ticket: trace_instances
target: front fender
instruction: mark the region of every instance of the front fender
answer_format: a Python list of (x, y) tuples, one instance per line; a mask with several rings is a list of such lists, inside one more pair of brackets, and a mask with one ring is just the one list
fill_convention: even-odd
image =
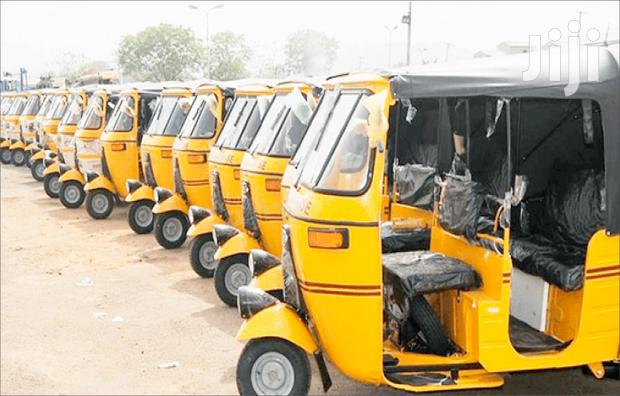
[(153, 214), (158, 214), (175, 211), (179, 211), (188, 214), (189, 210), (189, 207), (187, 203), (179, 194), (174, 194), (166, 199), (162, 201), (155, 204), (152, 210)]
[(249, 285), (249, 286), (258, 288), (264, 291), (283, 290), (283, 280), (282, 265), (277, 265), (274, 267), (269, 269), (262, 273), (258, 275), (253, 277)]
[(44, 176), (55, 173), (59, 174), (60, 173), (59, 164), (57, 161), (51, 165), (45, 168), (44, 172)]
[(64, 182), (73, 181), (71, 180), (76, 181), (83, 185), (84, 185), (86, 181), (85, 181), (84, 177), (80, 171), (74, 168), (69, 170), (63, 174), (59, 177), (59, 182), (64, 183)]
[(93, 180), (85, 184), (84, 189), (86, 192), (97, 189), (104, 189), (109, 191), (113, 193), (117, 192), (112, 182), (105, 176), (99, 175)]
[(18, 140), (18, 141), (10, 145), (9, 148), (11, 150), (20, 149), (24, 150), (26, 146), (25, 143), (20, 140)]
[(227, 257), (242, 253), (249, 253), (253, 249), (259, 249), (260, 247), (258, 241), (245, 232), (240, 232), (234, 236), (222, 244), (224, 245), (219, 246), (214, 256), (215, 260), (220, 260)]
[(43, 160), (45, 157), (45, 152), (42, 150), (32, 154), (31, 159), (32, 162), (34, 162), (38, 160)]
[(0, 148), (9, 148), (11, 145), (10, 140), (8, 139), (5, 140), (0, 143)]
[(201, 220), (197, 223), (191, 225), (187, 232), (187, 236), (191, 237), (195, 237), (201, 235), (211, 234), (213, 231), (214, 225), (219, 224), (226, 224), (219, 216), (213, 214)]
[(249, 319), (244, 321), (236, 336), (237, 340), (243, 341), (247, 340), (270, 337), (275, 337), (284, 339), (296, 345), (308, 353), (313, 354), (318, 350), (318, 346), (314, 340), (307, 326), (293, 309), (284, 303), (278, 303), (257, 313)]
[(25, 150), (27, 151), (31, 151), (33, 148), (38, 147), (38, 144), (35, 142), (33, 142), (26, 145)]
[(154, 201), (154, 189), (147, 185), (143, 185), (137, 189), (131, 193), (130, 192), (124, 200), (129, 203), (136, 202), (142, 200), (147, 200)]

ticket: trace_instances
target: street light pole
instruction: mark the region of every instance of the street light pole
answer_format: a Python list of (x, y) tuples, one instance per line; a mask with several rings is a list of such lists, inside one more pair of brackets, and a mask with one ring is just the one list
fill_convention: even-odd
[(391, 26), (389, 26), (385, 25), (384, 28), (389, 31), (388, 32), (389, 36), (388, 45), (388, 67), (392, 67), (391, 56), (392, 38), (392, 34), (398, 27), (397, 25)]
[(412, 1), (408, 1), (408, 14), (404, 15), (402, 18), (402, 23), (407, 25), (408, 26), (407, 31), (407, 48), (406, 52), (407, 56), (407, 64), (408, 66), (411, 62), (411, 41), (412, 21)]
[[(225, 4), (219, 3), (207, 9), (204, 9), (195, 5), (191, 4), (189, 6), (190, 9), (199, 11), (204, 13), (206, 21), (205, 28), (205, 34), (206, 32), (205, 41), (205, 47), (208, 52), (209, 46), (209, 16), (211, 12), (216, 9), (223, 8)], [(207, 51), (207, 56), (206, 63), (208, 66), (209, 59), (209, 55)]]

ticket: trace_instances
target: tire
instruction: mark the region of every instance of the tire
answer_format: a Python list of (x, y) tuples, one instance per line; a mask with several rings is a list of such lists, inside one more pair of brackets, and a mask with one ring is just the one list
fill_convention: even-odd
[(25, 165), (29, 168), (31, 168), (30, 159), (31, 155), (30, 151), (25, 151), (25, 158), (26, 156)]
[(417, 295), (410, 299), (410, 305), (411, 319), (418, 327), (424, 337), (428, 347), (428, 351), (433, 354), (445, 356), (451, 353), (453, 349), (450, 341), (444, 331), (440, 321), (432, 308), (423, 295)]
[(241, 396), (264, 394), (291, 395), (303, 396), (308, 395), (311, 377), (310, 367), (308, 357), (303, 350), (286, 340), (274, 338), (263, 338), (250, 340), (244, 348), (237, 363), (236, 378), (237, 388)]
[(61, 186), (58, 180), (59, 176), (59, 173), (51, 173), (44, 176), (43, 182), (45, 191), (47, 195), (51, 198), (58, 198), (59, 192)]
[(0, 148), (0, 162), (2, 162), (4, 164), (10, 164), (11, 162), (11, 154), (10, 150), (6, 148), (2, 148), (1, 150)]
[(59, 193), (59, 198), (62, 204), (67, 208), (72, 209), (79, 208), (85, 200), (86, 195), (83, 189), (83, 185), (75, 180), (70, 180), (62, 183)]
[(189, 226), (189, 222), (187, 216), (179, 210), (156, 215), (154, 229), (157, 242), (166, 249), (175, 249), (181, 247), (187, 238), (187, 233)]
[(200, 276), (204, 278), (209, 278), (213, 277), (217, 263), (213, 256), (217, 249), (217, 244), (213, 241), (212, 234), (205, 234), (194, 238), (191, 242), (190, 247), (190, 262), (193, 270)]
[(26, 154), (25, 154), (24, 150), (20, 149), (15, 149), (10, 152), (11, 158), (11, 162), (14, 166), (19, 167), (24, 166), (27, 160)]
[(236, 307), (237, 303), (237, 289), (241, 286), (249, 284), (252, 276), (249, 269), (248, 262), (249, 254), (245, 253), (231, 256), (220, 260), (216, 267), (214, 275), (214, 281), (217, 294), (224, 303), (232, 307)]
[[(150, 233), (153, 229), (154, 221), (154, 217), (152, 213), (152, 209), (154, 205), (154, 202), (149, 200), (140, 200), (131, 204), (128, 213), (128, 222), (131, 229), (138, 234), (145, 234)], [(149, 212), (151, 216), (147, 218), (141, 217), (148, 214)]]
[(86, 209), (91, 218), (98, 220), (105, 219), (109, 217), (114, 207), (114, 197), (110, 191), (102, 188), (89, 191), (86, 195)]
[(44, 173), (45, 168), (44, 164), (42, 160), (36, 160), (31, 166), (31, 174), (34, 179), (41, 182), (44, 178), (43, 171)]

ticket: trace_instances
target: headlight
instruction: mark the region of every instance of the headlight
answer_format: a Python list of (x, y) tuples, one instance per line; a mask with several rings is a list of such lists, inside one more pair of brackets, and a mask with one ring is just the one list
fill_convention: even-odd
[(241, 286), (238, 290), (237, 306), (240, 315), (243, 319), (247, 319), (266, 308), (274, 305), (278, 303), (278, 299), (262, 290), (257, 288), (246, 286)]
[(188, 217), (191, 224), (195, 224), (202, 220), (203, 219), (208, 217), (211, 216), (211, 212), (208, 210), (199, 206), (194, 205), (190, 206)]
[(132, 179), (128, 179), (126, 182), (126, 188), (128, 192), (128, 193), (132, 193), (142, 186), (142, 183), (138, 180)]
[(302, 309), (301, 297), (295, 271), (295, 268), (292, 255), (290, 239), (290, 234), (288, 225), (284, 225), (282, 228), (282, 265), (284, 289), (283, 292), (284, 301), (290, 304), (300, 312)]
[(171, 197), (173, 195), (171, 191), (162, 187), (156, 187), (154, 191), (154, 198), (155, 202), (160, 203)]
[(279, 258), (263, 250), (259, 249), (252, 249), (249, 254), (248, 264), (251, 272), (253, 276), (257, 276), (274, 267), (281, 264)]
[(234, 227), (227, 225), (222, 224), (218, 224), (214, 226), (213, 236), (214, 234), (214, 241), (218, 246), (222, 246), (225, 242), (239, 233), (239, 230)]

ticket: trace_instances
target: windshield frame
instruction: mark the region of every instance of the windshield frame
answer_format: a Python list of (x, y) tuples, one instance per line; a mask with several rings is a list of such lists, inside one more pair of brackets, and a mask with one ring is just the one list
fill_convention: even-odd
[[(180, 129), (178, 136), (187, 139), (203, 139), (207, 140), (212, 139), (216, 136), (218, 128), (218, 117), (211, 112), (208, 107), (208, 98), (212, 95), (216, 96), (217, 104), (216, 110), (221, 119), (221, 104), (222, 98), (215, 92), (206, 92), (204, 93), (200, 93), (195, 95), (190, 109), (183, 124)], [(213, 116), (213, 125), (212, 130), (208, 131), (208, 136), (196, 136), (196, 129), (198, 126), (205, 111), (206, 111)], [(202, 107), (194, 116), (190, 118), (190, 115), (194, 109), (199, 100), (202, 102), (198, 105)], [(190, 123), (194, 124), (189, 129), (185, 126)]]
[[(122, 95), (119, 100), (116, 104), (113, 112), (106, 124), (104, 132), (109, 133), (129, 133), (133, 131), (136, 127), (136, 99), (131, 95)], [(122, 112), (122, 108), (125, 103), (129, 98), (133, 102), (130, 107), (134, 113), (132, 117), (131, 127), (126, 130), (118, 129), (114, 129), (121, 118), (122, 114), (118, 114)]]
[[(247, 94), (236, 96), (234, 101), (231, 107), (228, 111), (224, 124), (215, 145), (218, 149), (227, 149), (245, 152), (250, 148), (264, 119), (264, 115), (261, 119), (258, 126), (256, 132), (249, 143), (247, 148), (240, 148), (239, 146), (247, 130), (248, 124), (255, 111), (259, 105), (259, 99), (264, 98), (273, 97), (273, 94), (254, 95)], [(224, 140), (228, 140), (226, 132), (224, 133), (230, 117), (232, 117), (234, 108), (242, 97), (245, 101), (242, 109), (245, 113), (245, 107), (252, 101), (251, 106), (252, 106), (241, 128), (241, 131), (236, 138), (232, 146), (224, 146)], [(267, 108), (265, 110), (265, 114), (267, 114), (271, 105), (272, 101), (270, 98)], [(244, 113), (240, 113), (238, 116), (239, 118), (236, 123), (240, 122)], [(238, 128), (235, 124), (233, 127)], [(237, 128), (233, 131), (236, 132)]]
[[(59, 125), (64, 126), (77, 126), (81, 118), (84, 113), (84, 107), (83, 103), (85, 99), (82, 95), (78, 94), (72, 94), (69, 98), (69, 102), (66, 110), (63, 116), (60, 120)], [(68, 115), (77, 114), (70, 111), (73, 106), (74, 102), (78, 102), (77, 105), (80, 109), (79, 116), (75, 122), (71, 121), (70, 123), (66, 118), (70, 116)], [(78, 103), (81, 99), (82, 103)]]
[[(89, 99), (88, 104), (85, 110), (83, 110), (80, 119), (77, 124), (78, 129), (93, 130), (99, 130), (102, 126), (103, 120), (105, 117), (107, 102), (104, 98), (104, 94), (96, 94)], [(87, 128), (81, 123), (87, 121), (91, 114), (94, 114), (98, 119), (98, 123), (96, 127), (91, 127)], [(94, 111), (94, 107), (97, 102), (97, 99), (101, 99), (101, 110), (103, 114), (102, 116), (97, 115)]]
[(40, 100), (41, 100), (40, 95), (36, 94), (32, 94), (27, 100), (25, 106), (21, 114), (23, 116), (35, 116), (38, 112), (40, 108), (41, 105)]
[[(175, 137), (179, 135), (183, 124), (179, 127), (179, 131), (175, 134), (170, 134), (166, 133), (169, 124), (176, 109), (178, 108), (180, 99), (192, 99), (192, 96), (178, 95), (160, 95), (160, 100), (154, 111), (148, 126), (144, 134), (151, 136), (162, 136)], [(174, 100), (174, 104), (167, 113), (167, 115), (161, 113), (163, 110), (164, 103), (171, 102), (169, 101)], [(159, 118), (163, 115), (166, 116), (165, 121), (162, 128), (156, 131), (151, 129), (155, 125), (159, 127), (163, 120)], [(184, 117), (188, 117), (186, 113)], [(154, 124), (156, 121), (158, 124)]]

